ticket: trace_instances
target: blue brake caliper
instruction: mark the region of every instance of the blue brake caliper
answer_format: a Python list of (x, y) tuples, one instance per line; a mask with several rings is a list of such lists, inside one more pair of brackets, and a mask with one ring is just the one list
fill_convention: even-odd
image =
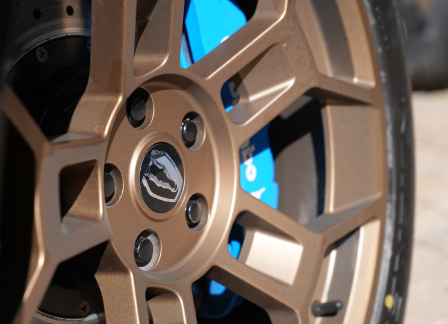
[[(183, 68), (187, 68), (191, 64), (199, 60), (238, 30), (246, 23), (246, 18), (243, 12), (229, 0), (191, 0), (186, 13), (185, 24), (188, 42), (189, 50), (182, 46), (180, 63)], [(277, 209), (279, 189), (274, 179), (274, 161), (270, 146), (268, 132), (269, 125), (267, 125), (240, 147), (240, 185), (244, 190), (272, 207)], [(199, 311), (201, 316), (217, 318), (224, 317), (236, 306), (242, 302), (242, 298), (215, 281), (207, 280), (208, 289), (206, 297), (203, 301)], [(229, 79), (222, 87), (221, 95), (225, 110), (230, 111), (239, 101), (240, 96), (233, 80)], [(237, 259), (239, 255), (244, 238), (244, 229), (238, 225), (233, 226), (229, 239), (228, 248), (231, 255)], [(192, 287), (194, 292), (197, 287)]]

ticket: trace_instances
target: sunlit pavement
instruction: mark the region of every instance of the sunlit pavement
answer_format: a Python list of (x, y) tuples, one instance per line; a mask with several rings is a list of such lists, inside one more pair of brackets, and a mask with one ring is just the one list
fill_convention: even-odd
[(406, 309), (405, 324), (448, 324), (448, 90), (435, 92), (418, 92), (413, 95), (414, 125), (416, 144), (416, 212), (414, 235), (414, 243), (409, 297)]

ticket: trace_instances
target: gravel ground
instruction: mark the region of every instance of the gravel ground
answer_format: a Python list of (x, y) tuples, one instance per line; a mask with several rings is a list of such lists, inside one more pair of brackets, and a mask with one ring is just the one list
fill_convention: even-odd
[(406, 309), (405, 324), (448, 324), (448, 90), (433, 92), (418, 92), (413, 94), (414, 123), (416, 146), (416, 207), (413, 254), (409, 297)]

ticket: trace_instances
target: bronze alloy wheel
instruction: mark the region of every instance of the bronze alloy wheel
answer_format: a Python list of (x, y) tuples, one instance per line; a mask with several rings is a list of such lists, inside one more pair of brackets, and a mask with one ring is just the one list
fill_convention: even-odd
[[(2, 184), (0, 218), (0, 299), (2, 323), (241, 323), (402, 323), (406, 299), (412, 243), (414, 185), (413, 136), (408, 80), (404, 65), (401, 31), (394, 0), (281, 0), (231, 1), (246, 14), (247, 23), (188, 69), (179, 65), (185, 30), (185, 0), (16, 0), (2, 3), (10, 27), (0, 31), (7, 42), (2, 54), (4, 70), (0, 106), (5, 116), (1, 129)], [(272, 208), (240, 186), (240, 164), (250, 160), (239, 157), (249, 145), (247, 141), (267, 125), (275, 167), (275, 179), (279, 188), (278, 209)], [(220, 319), (204, 315), (208, 297), (191, 289), (213, 279), (243, 302)], [(227, 113), (221, 98), (221, 88), (231, 78), (240, 94), (240, 100)], [(236, 259), (229, 253), (228, 242), (235, 225), (244, 230), (241, 252)]]

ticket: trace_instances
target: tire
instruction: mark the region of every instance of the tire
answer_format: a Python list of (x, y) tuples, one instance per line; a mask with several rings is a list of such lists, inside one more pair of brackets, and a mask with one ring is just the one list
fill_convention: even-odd
[[(4, 79), (0, 104), (5, 121), (0, 130), (0, 170), (3, 175), (0, 204), (0, 301), (4, 323), (216, 323), (403, 323), (411, 263), (414, 210), (414, 154), (410, 83), (405, 63), (401, 20), (394, 0), (279, 1), (274, 7), (267, 1), (218, 1), (244, 23), (199, 56), (195, 43), (197, 37), (187, 15), (194, 5), (200, 22), (201, 0), (187, 1), (182, 15), (170, 1), (138, 2), (136, 23), (131, 15), (134, 2), (117, 0), (104, 7), (101, 1), (39, 1), (5, 1), (11, 6), (10, 27), (1, 26), (1, 37), (8, 39), (3, 54)], [(162, 27), (182, 29), (182, 37), (166, 33)], [(182, 51), (179, 66), (170, 48)], [(132, 65), (126, 59), (131, 51), (122, 44), (133, 46)], [(271, 34), (278, 37), (267, 46)], [(158, 28), (156, 34), (149, 34), (150, 28)], [(174, 17), (185, 21), (176, 25)]]

